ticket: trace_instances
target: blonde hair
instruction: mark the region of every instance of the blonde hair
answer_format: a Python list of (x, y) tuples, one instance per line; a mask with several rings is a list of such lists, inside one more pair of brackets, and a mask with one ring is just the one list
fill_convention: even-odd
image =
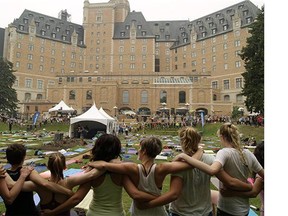
[(66, 160), (64, 155), (58, 152), (59, 153), (54, 153), (49, 156), (48, 164), (48, 168), (50, 171), (52, 176), (53, 174), (56, 178), (56, 182), (57, 182), (64, 178), (63, 172), (66, 167)]
[(245, 157), (243, 153), (243, 149), (241, 145), (240, 138), (240, 134), (238, 129), (234, 124), (230, 123), (224, 123), (220, 128), (217, 133), (223, 137), (223, 139), (231, 144), (233, 148), (235, 148), (239, 153), (242, 161), (245, 166), (248, 167), (248, 165), (245, 159)]
[(201, 140), (201, 137), (199, 133), (192, 127), (183, 127), (185, 128), (181, 128), (178, 132), (178, 134), (180, 138), (181, 146), (184, 152), (191, 156), (198, 150), (198, 146)]

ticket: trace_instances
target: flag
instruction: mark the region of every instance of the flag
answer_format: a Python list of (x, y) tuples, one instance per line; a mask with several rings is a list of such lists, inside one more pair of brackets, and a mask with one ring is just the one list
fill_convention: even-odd
[(202, 127), (204, 127), (205, 121), (204, 116), (204, 112), (202, 112), (204, 111), (200, 112), (201, 118)]
[(40, 112), (36, 111), (33, 116), (32, 119), (33, 125), (35, 125), (40, 114)]

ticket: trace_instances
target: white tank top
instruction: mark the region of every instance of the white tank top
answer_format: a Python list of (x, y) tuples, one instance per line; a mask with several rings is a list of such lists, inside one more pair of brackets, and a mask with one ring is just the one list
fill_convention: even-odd
[[(149, 171), (148, 172), (146, 177), (145, 172), (145, 170), (142, 164), (138, 164), (139, 180), (138, 189), (155, 195), (157, 196), (161, 195), (161, 189), (158, 188), (155, 182), (155, 169), (157, 164), (153, 164)], [(168, 214), (164, 206), (163, 206), (141, 210), (137, 208), (133, 201), (132, 200), (131, 211), (131, 215), (134, 216), (155, 216), (153, 215), (162, 216), (168, 216)]]

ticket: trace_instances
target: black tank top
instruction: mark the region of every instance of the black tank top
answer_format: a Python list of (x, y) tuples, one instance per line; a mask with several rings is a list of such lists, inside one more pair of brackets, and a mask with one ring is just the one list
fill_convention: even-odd
[[(9, 205), (5, 203), (6, 211), (5, 216), (38, 216), (40, 215), (35, 205), (33, 197), (33, 192), (23, 192), (21, 191), (17, 197), (11, 205)], [(20, 176), (20, 171), (22, 167), (19, 167), (16, 171), (6, 170), (7, 172), (11, 177), (14, 181), (17, 181)]]
[[(46, 204), (40, 204), (41, 210), (47, 209), (51, 209), (51, 210), (59, 206), (62, 203), (57, 202), (55, 198), (55, 193), (53, 193), (52, 196), (52, 198), (50, 202)], [(57, 214), (57, 216), (70, 216), (70, 210)]]

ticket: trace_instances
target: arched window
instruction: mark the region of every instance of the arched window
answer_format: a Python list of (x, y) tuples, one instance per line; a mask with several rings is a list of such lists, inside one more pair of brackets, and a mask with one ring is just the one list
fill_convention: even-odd
[(184, 91), (180, 91), (179, 94), (179, 103), (186, 103), (186, 92)]
[(230, 96), (228, 95), (224, 95), (224, 101), (230, 101)]
[(243, 102), (243, 95), (239, 94), (237, 95), (236, 96), (236, 101), (237, 103), (242, 102)]
[(129, 102), (129, 92), (126, 90), (124, 90), (122, 96), (122, 100), (123, 104), (128, 104)]
[(69, 93), (69, 99), (71, 100), (75, 100), (76, 96), (75, 90), (71, 90)]
[(86, 100), (92, 100), (92, 91), (90, 90), (89, 89), (86, 93)]
[(141, 93), (141, 103), (143, 104), (147, 104), (148, 102), (148, 92), (145, 90), (144, 89)]
[(41, 94), (37, 94), (36, 99), (37, 100), (41, 100), (43, 97), (43, 95)]
[(160, 103), (167, 103), (167, 92), (165, 90), (161, 90), (160, 95)]

